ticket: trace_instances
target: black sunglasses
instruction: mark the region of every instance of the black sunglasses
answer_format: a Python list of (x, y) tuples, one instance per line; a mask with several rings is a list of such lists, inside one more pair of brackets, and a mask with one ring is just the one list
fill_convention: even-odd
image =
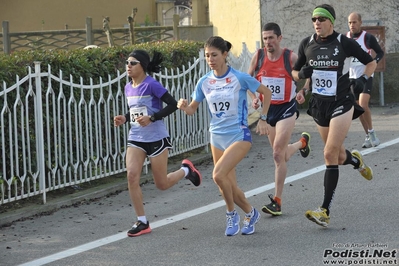
[(327, 20), (328, 20), (328, 18), (322, 17), (312, 17), (312, 21), (315, 22), (318, 20), (319, 22), (323, 22)]
[(132, 66), (134, 66), (140, 63), (140, 61), (132, 61), (126, 60), (126, 65), (130, 65), (129, 64)]

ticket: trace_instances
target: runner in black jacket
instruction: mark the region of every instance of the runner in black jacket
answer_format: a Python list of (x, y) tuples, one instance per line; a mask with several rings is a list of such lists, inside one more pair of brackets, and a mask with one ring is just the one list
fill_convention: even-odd
[[(309, 103), (308, 114), (312, 116), (317, 125), (321, 137), (325, 144), (324, 153), (326, 168), (324, 176), (324, 200), (321, 206), (314, 211), (308, 210), (305, 215), (310, 220), (322, 226), (327, 226), (329, 222), (330, 207), (338, 181), (339, 173), (338, 165), (352, 164), (361, 174), (365, 178), (370, 181), (373, 176), (372, 169), (364, 164), (361, 153), (355, 150), (351, 152), (345, 149), (343, 144), (351, 124), (351, 120), (358, 117), (363, 113), (363, 109), (355, 103), (355, 98), (350, 88), (352, 84), (355, 90), (362, 88), (376, 68), (376, 62), (353, 40), (334, 31), (335, 12), (332, 6), (325, 4), (315, 7), (312, 16), (313, 25), (316, 33), (304, 39), (300, 44), (298, 54), (298, 59), (293, 69), (292, 74), (295, 81), (310, 78), (311, 82), (310, 86), (312, 94)], [(349, 57), (353, 56), (366, 66), (363, 75), (351, 83), (349, 79), (348, 70)]]

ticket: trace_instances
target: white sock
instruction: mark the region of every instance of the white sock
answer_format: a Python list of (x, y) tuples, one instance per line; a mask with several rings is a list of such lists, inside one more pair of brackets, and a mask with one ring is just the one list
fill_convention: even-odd
[(139, 219), (142, 223), (147, 224), (147, 220), (146, 216), (138, 216), (138, 221)]
[(235, 210), (234, 210), (230, 212), (226, 210), (226, 214), (229, 215), (231, 215), (235, 213)]
[(245, 215), (248, 217), (252, 217), (254, 214), (254, 209), (253, 206), (250, 212)]
[(181, 167), (181, 168), (185, 173), (184, 177), (186, 177), (187, 176), (189, 172), (189, 168), (187, 167)]
[(370, 129), (369, 128), (368, 133), (373, 133), (374, 131), (374, 129)]

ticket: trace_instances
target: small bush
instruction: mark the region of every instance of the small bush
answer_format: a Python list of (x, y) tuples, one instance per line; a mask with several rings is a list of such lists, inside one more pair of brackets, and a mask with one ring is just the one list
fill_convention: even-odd
[(63, 76), (68, 79), (71, 74), (74, 80), (78, 80), (81, 76), (86, 84), (90, 78), (97, 79), (101, 77), (106, 80), (110, 74), (113, 79), (116, 75), (117, 69), (121, 72), (125, 72), (125, 61), (130, 52), (136, 49), (143, 49), (149, 52), (150, 56), (156, 51), (162, 53), (164, 60), (161, 66), (170, 69), (180, 68), (183, 66), (188, 66), (188, 62), (192, 62), (193, 58), (198, 56), (200, 50), (204, 44), (203, 42), (189, 41), (183, 41), (164, 42), (154, 42), (138, 44), (132, 46), (90, 49), (90, 50), (79, 49), (67, 51), (63, 50), (41, 50), (19, 51), (13, 53), (9, 55), (0, 54), (0, 69), (7, 69), (7, 71), (0, 71), (0, 87), (4, 80), (8, 87), (14, 84), (17, 75), (21, 78), (28, 74), (28, 70), (27, 66), (34, 68), (34, 61), (40, 61), (41, 65), (42, 71), (48, 71), (47, 65), (50, 65), (52, 73), (58, 76), (60, 70), (62, 70)]

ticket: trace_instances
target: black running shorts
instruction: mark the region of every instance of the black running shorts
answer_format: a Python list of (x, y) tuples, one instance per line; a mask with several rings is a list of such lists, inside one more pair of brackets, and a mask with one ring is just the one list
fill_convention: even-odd
[(150, 143), (133, 141), (129, 140), (128, 143), (127, 147), (134, 147), (138, 148), (142, 150), (146, 153), (148, 157), (155, 157), (160, 154), (166, 149), (171, 149), (172, 145), (169, 137), (168, 137), (155, 142), (148, 142)]
[(278, 121), (291, 117), (294, 115), (298, 116), (295, 118), (298, 118), (299, 114), (298, 110), (297, 109), (297, 104), (295, 98), (289, 102), (281, 104), (275, 105), (270, 105), (267, 116), (267, 121), (270, 126), (275, 127)]
[(328, 127), (332, 118), (336, 117), (343, 114), (347, 112), (354, 106), (355, 108), (353, 116), (353, 120), (357, 118), (365, 111), (359, 105), (355, 103), (355, 96), (350, 92), (340, 99), (336, 101), (326, 101), (319, 98), (315, 98), (313, 95), (309, 100), (309, 105), (307, 113), (312, 116), (315, 122), (320, 126), (324, 127)]

